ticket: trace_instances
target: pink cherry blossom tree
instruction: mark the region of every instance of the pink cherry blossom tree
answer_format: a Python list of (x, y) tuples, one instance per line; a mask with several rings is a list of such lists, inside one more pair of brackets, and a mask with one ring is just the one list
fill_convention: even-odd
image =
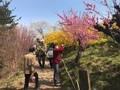
[[(85, 2), (84, 3), (86, 6), (87, 14), (88, 12), (91, 16), (95, 16), (96, 13), (96, 17), (93, 19), (97, 18), (99, 22), (94, 23), (93, 25), (91, 24), (95, 29), (101, 32), (102, 32), (107, 35), (111, 37), (115, 42), (120, 43), (120, 7), (117, 3), (117, 0), (112, 0), (113, 5), (111, 7), (110, 2), (109, 4), (107, 0), (101, 0), (99, 3), (107, 8), (107, 14), (106, 16), (101, 13), (103, 12), (101, 12), (96, 9), (96, 5), (95, 5)], [(115, 28), (113, 27), (116, 22), (116, 27), (117, 27), (119, 28)], [(93, 0), (95, 1), (97, 0)], [(99, 14), (99, 18), (98, 16)], [(89, 19), (88, 20), (89, 22)]]
[[(78, 42), (78, 49), (75, 61), (74, 63), (76, 64), (79, 63), (79, 60), (81, 56), (81, 52), (91, 43), (91, 41), (95, 39), (100, 38), (98, 35), (98, 32), (94, 30), (93, 29), (95, 28), (91, 27), (91, 24), (93, 24), (97, 22), (97, 18), (96, 20), (93, 16), (92, 18), (87, 14), (89, 13), (84, 13), (80, 15), (78, 14), (80, 13), (73, 11), (75, 10), (71, 9), (67, 12), (63, 12), (63, 15), (57, 14), (59, 16), (61, 20), (59, 22), (62, 27), (63, 32), (67, 34), (69, 37), (69, 38), (73, 40), (73, 42), (76, 41)], [(86, 20), (87, 18), (87, 22)]]

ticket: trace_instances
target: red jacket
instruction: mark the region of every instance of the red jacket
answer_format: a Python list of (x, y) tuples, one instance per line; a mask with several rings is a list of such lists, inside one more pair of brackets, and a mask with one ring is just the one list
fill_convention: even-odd
[(55, 64), (59, 64), (60, 62), (61, 55), (63, 50), (64, 50), (64, 47), (62, 46), (59, 48), (54, 48), (53, 53), (54, 57), (53, 58), (53, 63)]

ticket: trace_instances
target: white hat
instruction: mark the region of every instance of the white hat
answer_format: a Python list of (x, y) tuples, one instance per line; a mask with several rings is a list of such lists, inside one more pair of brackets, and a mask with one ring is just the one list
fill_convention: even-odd
[(39, 40), (43, 42), (44, 42), (44, 39)]

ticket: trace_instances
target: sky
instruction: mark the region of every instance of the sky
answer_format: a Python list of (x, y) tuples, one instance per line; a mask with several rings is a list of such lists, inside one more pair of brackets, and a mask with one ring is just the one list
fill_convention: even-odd
[(27, 25), (31, 23), (31, 22), (35, 22), (43, 20), (45, 20), (49, 22), (47, 23), (54, 24), (60, 19), (56, 14), (57, 13), (61, 14), (64, 12), (62, 11), (67, 11), (71, 8), (75, 10), (76, 11), (80, 11), (80, 12), (84, 10), (85, 6), (85, 4), (84, 6), (82, 0), (12, 0), (12, 2), (11, 2), (9, 7), (10, 9), (14, 9), (13, 14), (13, 15), (17, 15), (16, 19), (17, 18), (22, 17), (20, 21), (19, 19), (19, 23), (23, 25)]
[[(35, 22), (39, 21), (44, 20), (48, 21), (49, 24), (53, 25), (58, 21), (61, 19), (55, 14), (60, 13), (58, 14), (63, 14), (63, 11), (67, 11), (72, 8), (72, 9), (76, 11), (83, 12), (85, 9), (85, 5), (83, 4), (83, 0), (17, 0), (12, 0), (12, 2), (11, 2), (9, 7), (11, 10), (14, 9), (13, 13), (11, 14), (16, 15), (18, 16), (15, 18), (23, 17), (19, 20), (19, 24), (25, 25), (25, 26), (30, 24), (31, 22)], [(92, 0), (84, 0), (85, 1), (92, 3), (96, 3)], [(104, 10), (103, 9), (100, 4), (100, 8), (99, 5), (99, 4), (97, 2), (97, 6), (98, 6), (100, 10)]]

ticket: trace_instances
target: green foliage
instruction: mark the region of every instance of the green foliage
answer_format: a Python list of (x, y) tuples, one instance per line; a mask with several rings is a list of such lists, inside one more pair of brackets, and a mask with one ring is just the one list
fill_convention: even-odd
[[(92, 88), (92, 90), (119, 90), (120, 86), (119, 84), (120, 82), (120, 58), (120, 46), (117, 45), (111, 42), (107, 42), (105, 43), (101, 43), (94, 45), (89, 46), (82, 54), (82, 58), (80, 60), (81, 68), (87, 69), (89, 71), (90, 75), (91, 82)], [(71, 77), (72, 75), (74, 81), (78, 79), (75, 74), (78, 72), (78, 68), (76, 69), (72, 63), (75, 58), (76, 52), (73, 48), (73, 51), (68, 51), (71, 53), (66, 54), (63, 59), (65, 61), (68, 68), (68, 70), (71, 74)], [(66, 80), (63, 83), (63, 85), (68, 85), (72, 86), (69, 81), (71, 81), (70, 80), (65, 72), (64, 68), (61, 68), (61, 74), (64, 74), (63, 80)]]
[(18, 24), (15, 22), (15, 19), (16, 15), (12, 16), (14, 15), (11, 15), (13, 10), (10, 10), (9, 8), (9, 4), (12, 2), (10, 1), (0, 0), (0, 27), (5, 26), (13, 27), (14, 26)]

